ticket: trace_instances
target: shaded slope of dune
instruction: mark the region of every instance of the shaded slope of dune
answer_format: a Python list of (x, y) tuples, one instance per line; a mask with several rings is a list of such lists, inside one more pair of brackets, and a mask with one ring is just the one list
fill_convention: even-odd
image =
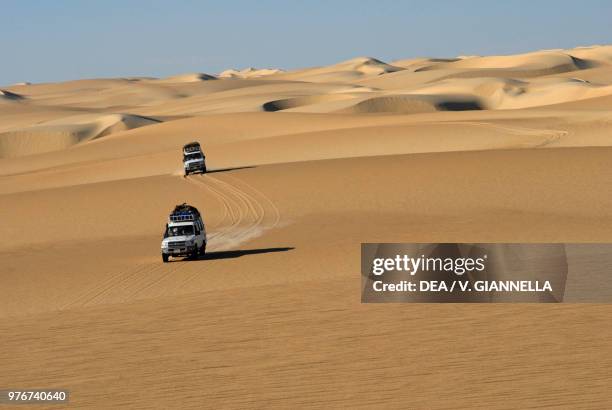
[(350, 107), (338, 111), (338, 112), (358, 114), (371, 113), (395, 113), (410, 114), (439, 111), (458, 111), (479, 110), (485, 107), (478, 98), (469, 95), (451, 94), (447, 95), (391, 95), (371, 98), (360, 102)]
[(306, 106), (338, 101), (349, 100), (353, 98), (351, 95), (341, 94), (329, 94), (325, 95), (318, 95), (299, 97), (271, 101), (264, 103), (262, 107), (264, 111), (271, 112), (286, 110), (289, 110)]
[(81, 115), (50, 121), (34, 126), (17, 130), (0, 133), (0, 157), (16, 157), (64, 149), (80, 143), (102, 137), (114, 133), (160, 122), (153, 119), (127, 114), (110, 114), (101, 116), (89, 115)]
[(5, 90), (0, 90), (0, 102), (7, 101), (16, 101), (21, 100), (24, 98), (23, 96), (13, 92)]
[(202, 73), (188, 73), (184, 74), (168, 77), (158, 80), (160, 82), (176, 83), (180, 83), (184, 82), (186, 83), (202, 81), (214, 80), (218, 78), (210, 74)]

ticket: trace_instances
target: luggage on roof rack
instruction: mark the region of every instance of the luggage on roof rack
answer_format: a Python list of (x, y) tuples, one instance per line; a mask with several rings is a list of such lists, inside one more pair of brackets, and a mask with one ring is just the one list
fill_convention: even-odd
[(199, 143), (200, 142), (193, 142), (186, 144), (183, 148), (184, 154), (186, 154), (201, 151), (201, 147)]
[(168, 219), (172, 222), (194, 221), (200, 218), (200, 214), (198, 210), (194, 207), (185, 203), (174, 206), (176, 207), (174, 209), (170, 214)]

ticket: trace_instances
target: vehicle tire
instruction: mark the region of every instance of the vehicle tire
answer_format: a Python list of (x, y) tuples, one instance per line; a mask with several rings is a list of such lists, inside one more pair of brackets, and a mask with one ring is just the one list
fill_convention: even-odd
[(185, 175), (184, 173), (185, 177), (189, 175), (189, 171), (185, 171)]
[(199, 248), (198, 250), (197, 246), (191, 254), (190, 257), (193, 259), (197, 260), (199, 256)]
[(200, 250), (201, 255), (205, 255), (206, 251), (206, 242), (203, 242), (203, 244)]
[(207, 169), (205, 165), (202, 169), (202, 173), (206, 173), (207, 171)]
[(169, 255), (162, 253), (162, 259), (164, 263), (167, 263), (169, 259)]

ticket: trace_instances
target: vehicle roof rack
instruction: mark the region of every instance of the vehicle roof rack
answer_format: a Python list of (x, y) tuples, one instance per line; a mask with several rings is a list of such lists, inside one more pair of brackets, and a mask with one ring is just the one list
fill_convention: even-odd
[(200, 142), (190, 142), (192, 143), (185, 144), (183, 148), (184, 153), (189, 153), (201, 151), (201, 147), (199, 143)]
[(183, 203), (175, 206), (174, 210), (170, 213), (169, 218), (170, 222), (183, 222), (194, 221), (201, 217), (198, 209), (186, 203)]

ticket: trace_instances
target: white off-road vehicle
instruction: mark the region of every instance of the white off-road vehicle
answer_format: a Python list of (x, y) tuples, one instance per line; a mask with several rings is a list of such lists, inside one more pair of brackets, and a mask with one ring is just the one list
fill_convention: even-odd
[(183, 146), (183, 157), (184, 169), (185, 177), (191, 173), (197, 172), (206, 173), (205, 155), (202, 151), (199, 142), (192, 142)]
[(168, 262), (170, 256), (186, 256), (196, 258), (205, 254), (207, 242), (205, 226), (198, 209), (185, 203), (176, 206), (169, 216), (161, 245), (162, 258), (163, 262)]

